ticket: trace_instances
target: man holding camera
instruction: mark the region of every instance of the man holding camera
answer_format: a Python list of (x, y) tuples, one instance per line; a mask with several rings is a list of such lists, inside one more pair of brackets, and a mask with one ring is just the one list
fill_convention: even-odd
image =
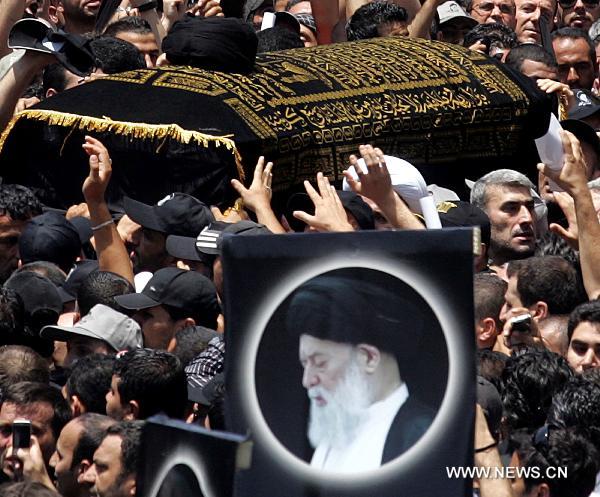
[(23, 440), (22, 447), (13, 447), (13, 422), (18, 419), (30, 420), (31, 428), (30, 434), (36, 439), (36, 450), (39, 450), (46, 468), (50, 474), (50, 459), (56, 448), (56, 442), (62, 429), (71, 417), (71, 410), (60, 391), (46, 384), (31, 382), (21, 382), (8, 387), (3, 393), (3, 401), (0, 410), (0, 442), (2, 474), (5, 478), (14, 479), (24, 472), (24, 468), (20, 459), (16, 458), (13, 454), (19, 448), (28, 448), (30, 440), (26, 435), (18, 438)]

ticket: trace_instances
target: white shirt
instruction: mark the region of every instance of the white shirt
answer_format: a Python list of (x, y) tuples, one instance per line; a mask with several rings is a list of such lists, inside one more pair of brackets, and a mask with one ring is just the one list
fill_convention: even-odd
[(381, 466), (382, 454), (389, 430), (398, 411), (408, 398), (409, 394), (406, 384), (403, 384), (385, 399), (371, 405), (367, 410), (367, 414), (364, 421), (358, 429), (355, 439), (347, 446), (343, 448), (332, 448), (324, 443), (317, 446), (311, 461), (311, 466), (319, 468), (327, 471), (348, 473), (375, 469)]

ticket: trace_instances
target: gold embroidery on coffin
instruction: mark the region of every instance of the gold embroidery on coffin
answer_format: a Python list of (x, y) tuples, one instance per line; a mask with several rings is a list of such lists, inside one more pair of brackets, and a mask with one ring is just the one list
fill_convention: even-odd
[[(510, 146), (503, 144), (499, 134), (500, 126), (506, 136), (516, 136), (519, 126), (510, 124), (513, 119), (527, 112), (529, 102), (525, 93), (490, 60), (476, 53), (467, 53), (443, 43), (405, 39), (381, 39), (349, 44), (340, 44), (308, 50), (290, 50), (273, 55), (265, 54), (258, 59), (256, 71), (248, 77), (236, 74), (206, 73), (186, 67), (160, 69), (151, 74), (158, 75), (150, 84), (223, 98), (223, 102), (239, 115), (252, 132), (262, 139), (271, 140), (280, 153), (298, 151), (314, 145), (335, 154), (333, 148), (348, 140), (356, 142), (380, 137), (388, 133), (424, 131), (424, 140), (433, 145), (429, 151), (429, 160), (436, 163), (445, 154), (466, 156), (486, 156)], [(489, 106), (491, 94), (506, 95), (506, 105)], [(466, 124), (479, 124), (473, 132), (449, 129), (440, 136), (439, 128), (461, 128)], [(404, 142), (404, 157), (414, 148), (410, 142)], [(434, 136), (426, 135), (435, 130)]]
[(174, 73), (165, 73), (159, 76), (152, 84), (155, 86), (159, 86), (173, 88), (205, 94), (209, 96), (217, 96), (225, 94), (226, 92), (223, 88), (219, 87), (211, 80), (202, 76), (187, 74), (180, 74), (176, 72)]
[(119, 81), (128, 83), (137, 84), (144, 84), (148, 82), (154, 76), (154, 72), (149, 72), (145, 70), (135, 70), (113, 75), (103, 76), (105, 78), (109, 80)]

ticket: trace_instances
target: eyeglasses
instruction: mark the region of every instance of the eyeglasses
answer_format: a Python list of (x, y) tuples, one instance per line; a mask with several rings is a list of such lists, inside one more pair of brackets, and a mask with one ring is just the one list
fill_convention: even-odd
[[(577, 0), (559, 0), (559, 5), (564, 9), (568, 9), (574, 7), (577, 2)], [(584, 7), (593, 8), (597, 7), (599, 5), (600, 1), (600, 0), (582, 0)]]

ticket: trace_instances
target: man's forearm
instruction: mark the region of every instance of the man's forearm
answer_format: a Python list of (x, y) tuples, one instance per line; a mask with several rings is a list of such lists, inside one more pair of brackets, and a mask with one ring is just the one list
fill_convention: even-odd
[(584, 285), (590, 301), (600, 296), (600, 224), (593, 205), (592, 197), (587, 185), (583, 185), (573, 192), (578, 229), (580, 261)]
[(416, 230), (425, 229), (423, 225), (414, 215), (403, 201), (394, 193), (393, 198), (386, 202), (378, 204), (384, 216), (394, 228), (401, 229), (412, 229)]
[(112, 217), (106, 203), (102, 202), (88, 202), (91, 225), (98, 228), (94, 230), (94, 237), (97, 255), (98, 255), (99, 268), (104, 271), (111, 271), (125, 278), (133, 284), (134, 281), (132, 268), (128, 253), (115, 225), (112, 221)]
[(25, 0), (0, 0), (0, 59), (12, 51), (8, 47), (8, 38), (11, 28), (17, 21), (21, 19), (25, 10)]
[(19, 99), (31, 83), (37, 74), (45, 67), (44, 56), (39, 56), (36, 54), (26, 53), (22, 58), (15, 62), (6, 74), (0, 81), (0, 130), (4, 129), (12, 117), (17, 103)]
[(413, 20), (408, 27), (409, 35), (412, 38), (417, 38), (430, 39), (431, 26), (435, 16), (437, 8), (442, 2), (439, 0), (426, 0), (416, 14)]
[[(505, 478), (482, 478), (478, 480), (481, 497), (512, 497), (512, 488), (509, 480)], [(488, 468), (501, 468), (503, 467), (497, 447), (494, 446), (486, 450), (475, 454), (475, 464), (477, 467)]]

